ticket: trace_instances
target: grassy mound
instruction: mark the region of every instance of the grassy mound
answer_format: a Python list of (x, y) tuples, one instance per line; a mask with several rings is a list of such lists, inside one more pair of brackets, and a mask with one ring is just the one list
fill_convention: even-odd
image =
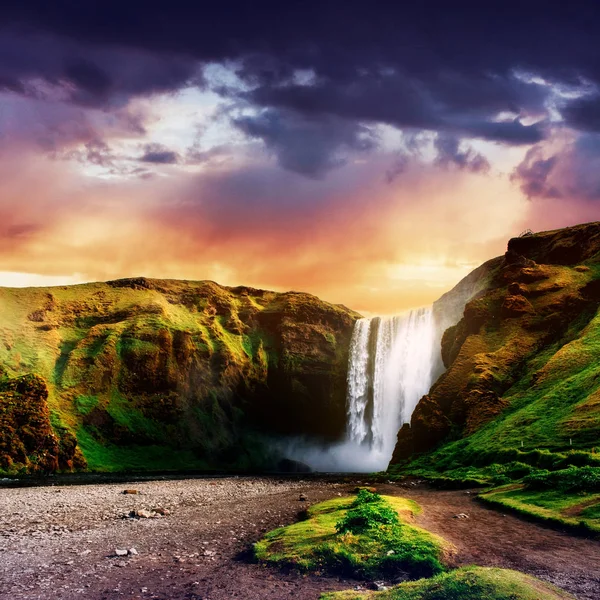
[(530, 486), (518, 485), (512, 485), (495, 489), (478, 496), (478, 500), (488, 504), (512, 511), (534, 520), (548, 524), (567, 528), (579, 533), (595, 535), (600, 534), (600, 493), (587, 493), (569, 492), (559, 488), (551, 489), (535, 489)]
[(407, 499), (378, 495), (364, 490), (355, 498), (338, 498), (315, 505), (308, 510), (306, 520), (270, 532), (260, 541), (255, 544), (255, 556), (259, 560), (286, 567), (292, 567), (304, 571), (337, 573), (360, 577), (391, 576), (401, 574), (414, 578), (433, 575), (444, 570), (444, 560), (453, 550), (450, 544), (441, 538), (411, 524), (412, 517), (420, 511), (420, 506)]
[(369, 599), (386, 600), (472, 600), (476, 598), (488, 600), (559, 600), (574, 599), (571, 595), (533, 577), (516, 571), (495, 568), (467, 567), (439, 575), (431, 579), (404, 583), (383, 592), (359, 592), (352, 591), (324, 594), (320, 600), (365, 600)]
[(527, 451), (510, 448), (496, 451), (482, 450), (475, 454), (468, 445), (471, 440), (462, 440), (447, 445), (431, 454), (417, 458), (407, 468), (391, 467), (389, 475), (393, 478), (408, 474), (425, 478), (442, 487), (480, 487), (498, 486), (515, 483), (539, 481), (540, 486), (547, 480), (549, 489), (555, 488), (559, 478), (561, 481), (560, 488), (576, 488), (580, 491), (596, 491), (600, 468), (600, 454), (594, 451), (573, 450), (564, 452), (553, 452), (546, 449), (535, 449)]

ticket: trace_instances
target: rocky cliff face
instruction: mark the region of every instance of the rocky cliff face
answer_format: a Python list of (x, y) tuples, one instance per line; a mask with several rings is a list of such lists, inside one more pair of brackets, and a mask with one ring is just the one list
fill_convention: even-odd
[(482, 289), (466, 304), (461, 320), (446, 330), (442, 339), (442, 356), (446, 370), (416, 408), (410, 423), (401, 429), (392, 463), (398, 463), (417, 453), (428, 451), (444, 441), (466, 438), (479, 431), (489, 431), (487, 446), (521, 443), (525, 446), (561, 448), (568, 446), (587, 447), (596, 442), (600, 433), (600, 415), (595, 398), (600, 391), (600, 366), (597, 362), (600, 333), (600, 322), (597, 314), (600, 301), (600, 222), (511, 239), (505, 256), (485, 264)]
[(48, 390), (45, 382), (40, 376), (28, 375), (10, 379), (0, 372), (0, 468), (6, 472), (15, 471), (41, 473), (49, 473), (59, 469), (66, 470), (85, 467), (85, 461), (77, 449), (75, 437), (62, 427), (54, 429), (50, 422), (50, 415), (47, 404)]
[[(36, 372), (40, 391), (37, 413), (44, 422), (45, 434), (61, 439), (72, 433), (92, 469), (248, 467), (257, 466), (265, 456), (256, 434), (305, 434), (334, 440), (342, 434), (345, 424), (345, 381), (349, 342), (356, 314), (346, 308), (323, 302), (311, 295), (292, 292), (283, 294), (242, 287), (228, 288), (212, 283), (137, 279), (68, 287), (0, 290), (0, 363), (11, 377)], [(30, 468), (30, 451), (26, 448), (12, 462), (13, 467)], [(48, 462), (47, 469), (84, 465), (72, 453), (71, 462)], [(49, 442), (48, 455), (56, 456), (55, 447)]]

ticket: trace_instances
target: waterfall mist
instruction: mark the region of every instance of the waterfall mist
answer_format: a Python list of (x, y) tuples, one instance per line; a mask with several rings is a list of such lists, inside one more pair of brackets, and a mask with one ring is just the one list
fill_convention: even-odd
[(296, 439), (285, 451), (288, 456), (306, 463), (316, 471), (364, 472), (385, 470), (391, 458), (400, 426), (409, 420), (417, 403), (428, 391), (438, 373), (440, 335), (436, 327), (432, 307), (412, 311), (398, 316), (366, 318), (356, 320), (351, 341), (348, 371), (347, 428), (345, 441), (322, 448)]

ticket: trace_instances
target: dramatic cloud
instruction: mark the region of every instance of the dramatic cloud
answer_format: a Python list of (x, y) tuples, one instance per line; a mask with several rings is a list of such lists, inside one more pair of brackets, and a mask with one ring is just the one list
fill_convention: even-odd
[(159, 11), (138, 0), (87, 2), (5, 1), (0, 9), (0, 271), (84, 280), (139, 275), (217, 280), (223, 283), (306, 290), (364, 311), (392, 312), (436, 298), (476, 264), (504, 250), (506, 238), (524, 229), (563, 225), (600, 216), (600, 46), (597, 41), (600, 13), (594, 1), (504, 3), (494, 8), (442, 3), (366, 3), (360, 0), (317, 2), (228, 2), (191, 5), (175, 0)]
[(468, 146), (461, 148), (460, 140), (455, 137), (446, 135), (438, 135), (435, 142), (435, 147), (438, 153), (435, 162), (436, 164), (446, 168), (451, 165), (455, 166), (459, 169), (479, 173), (484, 173), (489, 171), (491, 167), (488, 161), (482, 154), (475, 151)]
[(566, 121), (573, 127), (585, 131), (589, 131), (600, 132), (600, 94), (596, 94), (576, 99), (566, 104), (561, 112)]
[[(546, 3), (503, 4), (490, 20), (488, 10), (453, 6), (451, 10), (435, 10), (427, 4), (365, 7), (364, 2), (284, 4), (231, 2), (196, 9), (171, 3), (168, 18), (135, 0), (122, 3), (104, 2), (92, 11), (61, 1), (49, 4), (35, 1), (3, 4), (3, 30), (0, 37), (0, 82), (16, 93), (34, 93), (36, 79), (61, 90), (68, 100), (85, 106), (121, 107), (131, 97), (179, 89), (185, 84), (212, 85), (200, 75), (202, 64), (228, 62), (237, 70), (238, 82), (211, 82), (220, 93), (278, 115), (276, 124), (241, 120), (281, 154), (283, 163), (312, 175), (327, 170), (332, 156), (342, 150), (361, 123), (385, 123), (398, 127), (439, 131), (460, 137), (485, 139), (513, 145), (539, 143), (546, 135), (551, 82), (599, 81), (598, 54), (595, 32), (600, 19), (596, 11), (576, 10), (577, 1), (559, 9)], [(296, 131), (301, 119), (326, 129), (337, 119), (336, 132), (326, 150), (318, 143), (311, 164), (281, 140), (281, 130)], [(342, 136), (340, 119), (348, 121)]]
[(347, 160), (343, 153), (362, 152), (374, 149), (376, 145), (375, 134), (362, 125), (333, 118), (321, 119), (309, 119), (290, 112), (268, 109), (253, 117), (242, 117), (234, 120), (235, 125), (251, 137), (262, 139), (267, 147), (277, 155), (279, 164), (284, 168), (312, 177), (320, 177), (330, 170), (343, 165)]
[(147, 144), (145, 148), (144, 154), (138, 159), (142, 162), (158, 164), (176, 164), (180, 158), (177, 152), (175, 152), (160, 144)]
[(526, 196), (532, 199), (553, 198), (562, 199), (566, 202), (600, 202), (600, 134), (586, 134), (577, 136), (572, 133), (564, 133), (551, 142), (534, 146), (527, 153), (524, 160), (514, 171), (512, 177), (514, 181), (518, 182)]

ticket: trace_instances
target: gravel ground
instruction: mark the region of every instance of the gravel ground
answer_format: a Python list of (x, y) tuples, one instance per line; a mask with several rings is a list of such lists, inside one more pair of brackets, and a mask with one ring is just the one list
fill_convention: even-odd
[[(336, 494), (340, 484), (324, 482), (246, 478), (200, 479), (135, 483), (11, 489), (0, 489), (0, 598), (13, 600), (90, 598), (107, 599), (120, 598), (218, 600), (228, 598), (317, 598), (322, 590), (348, 588), (350, 583), (335, 579), (303, 577), (296, 574), (282, 575), (271, 569), (252, 564), (245, 557), (249, 544), (273, 528), (293, 521), (307, 503), (299, 500), (300, 493), (307, 493), (310, 501), (319, 501)], [(166, 508), (171, 514), (154, 518), (124, 518), (132, 511)], [(132, 549), (138, 554), (116, 557), (115, 551)], [(122, 494), (125, 489), (136, 490), (138, 494)]]
[[(306, 479), (226, 478), (7, 489), (0, 488), (0, 600), (68, 600), (75, 599), (112, 600), (130, 598), (149, 600), (317, 599), (322, 591), (353, 588), (361, 584), (351, 580), (284, 573), (248, 561), (248, 547), (268, 530), (294, 521), (305, 505), (350, 492), (358, 482)], [(418, 486), (378, 485), (381, 492), (414, 498), (425, 508), (417, 523), (451, 540), (459, 549), (457, 564), (480, 564), (520, 569), (557, 584), (583, 600), (600, 599), (600, 543), (574, 537), (491, 510), (473, 501), (473, 496), (462, 491), (442, 492)], [(131, 511), (149, 511), (166, 508), (170, 514), (153, 518), (128, 518)], [(116, 556), (116, 550), (132, 550), (127, 556)], [(469, 519), (452, 518), (459, 513), (469, 514)], [(138, 494), (122, 494), (125, 489), (136, 490)], [(308, 497), (308, 502), (299, 501), (301, 493)]]

